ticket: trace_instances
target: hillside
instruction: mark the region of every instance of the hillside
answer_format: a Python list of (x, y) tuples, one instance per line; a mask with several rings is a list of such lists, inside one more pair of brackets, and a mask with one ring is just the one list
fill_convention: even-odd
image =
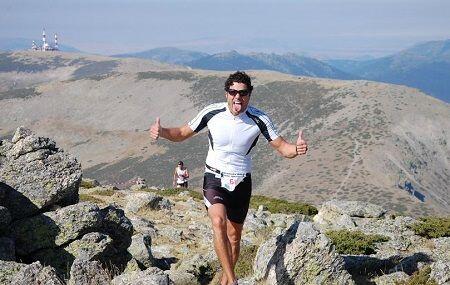
[[(450, 110), (448, 105), (411, 88), (367, 81), (343, 81), (292, 76), (273, 72), (248, 71), (254, 80), (255, 88), (251, 103), (269, 113), (282, 135), (289, 140), (295, 139), (299, 128), (303, 128), (311, 149), (307, 156), (291, 160), (282, 159), (267, 144), (262, 137), (254, 151), (254, 191), (275, 197), (308, 202), (317, 205), (332, 198), (367, 201), (378, 204), (395, 211), (414, 215), (449, 214), (449, 149)], [(190, 170), (192, 179), (190, 185), (195, 188), (201, 188), (203, 167), (208, 142), (205, 132), (179, 145), (166, 141), (151, 142), (148, 133), (149, 125), (160, 115), (163, 127), (183, 124), (192, 119), (206, 104), (223, 101), (223, 83), (229, 72), (190, 70), (146, 60), (96, 57), (75, 54), (19, 52), (0, 54), (0, 107), (2, 111), (0, 136), (7, 137), (20, 125), (25, 125), (41, 135), (54, 138), (65, 149), (76, 155), (81, 161), (85, 176), (120, 185), (136, 176), (144, 177), (149, 185), (170, 186), (173, 168), (178, 160), (183, 160)]]
[(381, 58), (364, 61), (334, 60), (327, 61), (327, 63), (346, 72), (366, 79), (390, 83), (400, 84), (418, 88), (429, 94), (446, 102), (450, 102), (450, 39), (443, 41), (433, 41), (417, 45), (393, 55)]
[(185, 50), (180, 49), (172, 47), (164, 47), (160, 48), (157, 48), (145, 51), (134, 53), (129, 53), (116, 55), (113, 57), (122, 57), (120, 58), (129, 57), (136, 58), (149, 59), (167, 63), (178, 64), (183, 64), (203, 57), (208, 56), (208, 54), (200, 52)]

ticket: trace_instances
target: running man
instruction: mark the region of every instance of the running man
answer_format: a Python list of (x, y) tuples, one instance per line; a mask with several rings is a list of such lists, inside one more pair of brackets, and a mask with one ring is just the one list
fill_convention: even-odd
[(188, 188), (188, 182), (189, 174), (187, 169), (184, 165), (183, 161), (179, 161), (177, 166), (174, 171), (173, 178), (173, 186), (177, 188)]
[(257, 142), (261, 133), (272, 147), (278, 151), (283, 157), (290, 158), (305, 154), (308, 148), (301, 131), (295, 144), (291, 144), (278, 135), (269, 117), (261, 111), (249, 105), (252, 90), (251, 79), (246, 73), (238, 71), (228, 77), (225, 83), (225, 94), (226, 102), (213, 104), (206, 107), (191, 121), (184, 126), (172, 128), (163, 128), (160, 123), (160, 119), (156, 117), (156, 121), (150, 128), (151, 137), (156, 140), (160, 137), (176, 142), (182, 141), (201, 131), (204, 127), (208, 127), (209, 148), (206, 160), (203, 187), (203, 195), (208, 214), (212, 224), (215, 250), (223, 270), (221, 285), (238, 284), (234, 269), (239, 256), (241, 235), (245, 218), (248, 210), (252, 188), (251, 175), (251, 159), (250, 152)]

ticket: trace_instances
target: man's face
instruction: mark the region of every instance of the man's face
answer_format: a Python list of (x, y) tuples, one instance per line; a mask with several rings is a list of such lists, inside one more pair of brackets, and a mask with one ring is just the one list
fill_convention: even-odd
[[(250, 98), (250, 94), (248, 91), (246, 84), (244, 83), (233, 82), (233, 83), (228, 89), (228, 91), (226, 91), (225, 96), (227, 100), (228, 106), (232, 114), (236, 116), (245, 111), (248, 105)], [(237, 91), (243, 91), (241, 95), (241, 92), (235, 92)]]

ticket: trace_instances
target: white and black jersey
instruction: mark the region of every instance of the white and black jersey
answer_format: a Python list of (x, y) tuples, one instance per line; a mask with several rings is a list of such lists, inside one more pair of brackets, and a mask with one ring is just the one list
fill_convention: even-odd
[(191, 121), (188, 124), (193, 131), (197, 133), (207, 126), (209, 131), (208, 135), (209, 139), (209, 150), (206, 160), (206, 164), (223, 172), (232, 173), (251, 173), (251, 161), (250, 152), (257, 142), (261, 133), (269, 142), (279, 137), (279, 136), (273, 124), (267, 115), (254, 107), (248, 106), (246, 111), (236, 116), (233, 115), (228, 108), (227, 102), (208, 105)]

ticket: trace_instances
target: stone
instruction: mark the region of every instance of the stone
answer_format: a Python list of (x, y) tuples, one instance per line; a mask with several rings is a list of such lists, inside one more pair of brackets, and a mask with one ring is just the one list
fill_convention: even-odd
[(36, 262), (25, 266), (20, 269), (11, 279), (11, 285), (25, 285), (36, 284), (57, 285), (63, 285), (64, 283), (53, 268), (49, 266), (42, 266), (40, 262)]
[(30, 216), (45, 209), (47, 209), (55, 205), (64, 206), (78, 202), (78, 190), (82, 174), (80, 163), (73, 157), (65, 153), (60, 149), (56, 147), (56, 143), (50, 139), (36, 136), (29, 130), (22, 127), (18, 127), (11, 142), (6, 141), (2, 141), (2, 150), (0, 153), (0, 171), (1, 183), (0, 188), (4, 188), (4, 198), (0, 200), (0, 205), (9, 209), (12, 219), (15, 220)]
[(132, 192), (126, 196), (127, 202), (125, 208), (127, 212), (136, 213), (142, 210), (146, 210), (146, 209), (150, 210), (171, 209), (171, 202), (166, 199), (153, 193), (145, 192), (138, 192), (136, 193)]
[(134, 232), (136, 233), (140, 233), (145, 235), (149, 235), (151, 238), (155, 238), (157, 235), (157, 231), (154, 226), (152, 222), (140, 217), (136, 216), (134, 217), (130, 217), (130, 220), (133, 226)]
[(151, 285), (170, 285), (170, 280), (168, 275), (164, 273), (161, 269), (155, 267), (151, 267), (143, 271), (136, 271), (125, 273), (115, 277), (112, 281), (110, 285), (142, 285), (146, 284)]
[(268, 284), (355, 284), (344, 267), (344, 260), (335, 252), (331, 241), (323, 234), (310, 222), (294, 222), (283, 234), (267, 241), (259, 247), (254, 263), (254, 276), (257, 281), (264, 281)]
[(155, 266), (155, 261), (151, 249), (151, 238), (149, 235), (137, 234), (132, 236), (132, 240), (131, 244), (128, 249), (128, 251), (132, 256), (139, 264), (145, 268)]
[(432, 263), (431, 266), (430, 278), (434, 279), (437, 283), (438, 284), (450, 284), (450, 262), (448, 261), (439, 261)]
[(0, 260), (0, 284), (11, 284), (11, 280), (15, 274), (19, 272), (21, 268), (22, 268), (27, 265), (13, 261), (8, 261)]
[(174, 270), (168, 270), (164, 272), (169, 275), (169, 279), (174, 283), (172, 284), (181, 285), (193, 285), (200, 284), (195, 276), (196, 275), (191, 274), (191, 273)]
[(104, 269), (99, 261), (93, 261), (82, 259), (75, 259), (71, 267), (70, 272), (70, 278), (67, 285), (109, 285), (111, 281), (108, 271)]
[(117, 249), (125, 249), (130, 245), (132, 232), (133, 231), (131, 222), (125, 217), (123, 211), (114, 207), (110, 206), (100, 210), (97, 205), (87, 202), (77, 204), (65, 207), (52, 212), (45, 213), (26, 219), (18, 221), (12, 224), (12, 232), (15, 238), (17, 253), (21, 256), (25, 256), (40, 249), (57, 247), (79, 238), (85, 234), (91, 232), (101, 232), (109, 235), (112, 237), (114, 245)]
[(400, 283), (401, 281), (405, 281), (409, 279), (409, 276), (405, 273), (401, 271), (397, 272), (392, 273), (376, 277), (372, 281), (376, 283), (374, 284), (381, 285), (396, 285)]

